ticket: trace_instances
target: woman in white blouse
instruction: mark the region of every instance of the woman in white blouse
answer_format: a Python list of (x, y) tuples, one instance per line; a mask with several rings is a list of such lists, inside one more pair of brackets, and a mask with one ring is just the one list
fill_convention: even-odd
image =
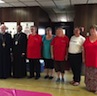
[(76, 27), (74, 30), (74, 35), (71, 37), (69, 45), (69, 60), (73, 74), (73, 81), (70, 82), (72, 85), (77, 86), (80, 84), (81, 71), (82, 63), (82, 46), (85, 40), (85, 38), (84, 37), (80, 35), (80, 28)]

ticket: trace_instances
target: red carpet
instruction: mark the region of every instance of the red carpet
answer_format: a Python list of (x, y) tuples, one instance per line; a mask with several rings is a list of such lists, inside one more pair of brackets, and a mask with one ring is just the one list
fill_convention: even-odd
[(33, 92), (29, 91), (17, 90), (12, 89), (0, 88), (0, 96), (53, 96), (51, 94), (39, 92)]

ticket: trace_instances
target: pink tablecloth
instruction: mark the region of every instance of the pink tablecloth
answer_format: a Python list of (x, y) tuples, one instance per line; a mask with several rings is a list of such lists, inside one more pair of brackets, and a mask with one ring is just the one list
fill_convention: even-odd
[(52, 96), (52, 95), (47, 93), (37, 92), (28, 91), (20, 90), (12, 89), (0, 88), (0, 96)]

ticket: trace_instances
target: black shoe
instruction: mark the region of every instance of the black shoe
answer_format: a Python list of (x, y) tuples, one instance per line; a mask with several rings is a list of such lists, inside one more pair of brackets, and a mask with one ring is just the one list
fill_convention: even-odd
[(56, 82), (60, 82), (60, 78), (57, 78)]
[(35, 77), (35, 80), (37, 80), (41, 77)]
[(50, 80), (53, 79), (53, 76), (50, 76), (49, 78)]
[(26, 78), (30, 79), (34, 77), (35, 76), (29, 76)]
[(64, 83), (65, 81), (63, 77), (61, 81), (62, 82)]
[(47, 75), (43, 78), (45, 79), (49, 78), (49, 75)]
[(0, 77), (0, 79), (7, 79), (9, 77)]

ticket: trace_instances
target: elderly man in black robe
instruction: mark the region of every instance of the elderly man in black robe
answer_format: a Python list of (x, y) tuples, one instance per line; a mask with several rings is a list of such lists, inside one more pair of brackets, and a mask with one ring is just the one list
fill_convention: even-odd
[(12, 46), (12, 42), (11, 33), (10, 35), (7, 31), (6, 33), (6, 28), (7, 28), (3, 23), (0, 27), (0, 77), (1, 79), (5, 79), (11, 76), (11, 54)]
[(13, 77), (16, 78), (22, 78), (26, 76), (26, 54), (27, 40), (27, 35), (26, 34), (22, 32), (22, 27), (23, 26), (19, 25), (17, 27), (17, 34), (14, 35), (13, 42)]

